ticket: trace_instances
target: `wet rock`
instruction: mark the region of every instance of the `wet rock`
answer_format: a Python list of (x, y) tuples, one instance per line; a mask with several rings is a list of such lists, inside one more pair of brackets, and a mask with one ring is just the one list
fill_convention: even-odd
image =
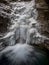
[(3, 3), (0, 3), (0, 32), (1, 34), (7, 32), (8, 31), (11, 24), (11, 17), (10, 12), (11, 14), (11, 10), (10, 6)]
[(10, 19), (9, 18), (5, 18), (1, 16), (0, 17), (0, 33), (3, 33), (7, 31), (8, 27), (10, 24)]
[[(47, 5), (49, 2), (48, 0), (36, 0), (36, 7), (38, 11), (38, 20), (40, 23), (40, 31), (41, 35), (43, 35), (47, 37), (48, 39), (49, 37), (49, 6)], [(47, 40), (44, 41), (44, 46), (48, 48), (49, 46), (49, 41)], [(47, 44), (48, 44), (48, 45), (47, 46)]]
[(49, 6), (49, 0), (45, 0), (45, 1)]

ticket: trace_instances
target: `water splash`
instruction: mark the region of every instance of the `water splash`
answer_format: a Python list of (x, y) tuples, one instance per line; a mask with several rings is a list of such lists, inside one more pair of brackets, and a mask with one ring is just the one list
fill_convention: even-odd
[(38, 44), (44, 42), (45, 39), (49, 40), (49, 38), (45, 37), (47, 36), (43, 36), (39, 33), (39, 29), (40, 25), (39, 26), (40, 22), (39, 24), (37, 20), (36, 20), (38, 15), (37, 11), (35, 7), (35, 0), (33, 0), (29, 2), (23, 2), (25, 1), (21, 2), (12, 2), (10, 3), (11, 9), (11, 15), (10, 13), (11, 18), (11, 22), (12, 24), (10, 28), (9, 27), (10, 31), (11, 32), (6, 33), (1, 39), (0, 37), (1, 43), (3, 39), (3, 42), (7, 45), (15, 45), (17, 43), (25, 43)]
[[(6, 48), (1, 52), (0, 53), (0, 64), (3, 65), (18, 65), (16, 64), (21, 65), (37, 65), (41, 64), (40, 65), (45, 63), (44, 61), (46, 61), (46, 60), (45, 59), (47, 59), (47, 61), (48, 61), (48, 59), (46, 57), (46, 55), (42, 52), (41, 54), (40, 50), (36, 51), (38, 50), (32, 46), (31, 46), (27, 44), (23, 44), (19, 43), (13, 46), (9, 46)], [(46, 62), (46, 65), (48, 63)], [(40, 62), (41, 63), (39, 63), (39, 62)]]
[(43, 65), (41, 64), (45, 65), (45, 61), (49, 59), (46, 58), (46, 55), (42, 52), (41, 54), (41, 50), (38, 49), (34, 47), (29, 45), (30, 44), (41, 44), (39, 43), (44, 42), (45, 39), (49, 40), (49, 38), (45, 37), (47, 36), (43, 36), (39, 33), (38, 28), (39, 30), (39, 24), (37, 20), (36, 21), (38, 14), (35, 7), (35, 0), (33, 0), (29, 2), (11, 2), (10, 4), (11, 8), (11, 12), (12, 11), (10, 15), (11, 17), (11, 22), (12, 24), (10, 28), (9, 27), (10, 31), (11, 32), (6, 33), (1, 39), (0, 37), (0, 42), (1, 44), (0, 45), (4, 44), (5, 46), (9, 46), (7, 47), (3, 50), (0, 52), (0, 65), (2, 64), (3, 65), (40, 65), (38, 64)]

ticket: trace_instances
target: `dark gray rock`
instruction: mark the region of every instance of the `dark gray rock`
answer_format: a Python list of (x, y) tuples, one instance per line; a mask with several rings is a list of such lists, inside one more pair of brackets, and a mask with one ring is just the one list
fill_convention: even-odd
[(0, 3), (0, 33), (4, 33), (7, 32), (9, 27), (10, 27), (11, 23), (11, 15), (10, 17), (11, 10), (10, 6), (3, 3)]

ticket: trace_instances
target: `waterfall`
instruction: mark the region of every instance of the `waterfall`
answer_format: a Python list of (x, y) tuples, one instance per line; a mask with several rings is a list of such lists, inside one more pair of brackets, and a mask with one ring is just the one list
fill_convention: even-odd
[[(40, 24), (37, 19), (38, 15), (38, 13), (35, 6), (35, 0), (27, 1), (20, 1), (20, 0), (16, 2), (13, 2), (10, 0), (11, 1), (9, 5), (10, 7), (11, 13), (7, 14), (7, 13), (0, 10), (1, 11), (1, 15), (5, 17), (3, 19), (7, 17), (8, 18), (11, 18), (10, 19), (10, 23), (13, 23), (8, 27), (6, 28), (10, 29), (6, 32), (4, 33), (6, 34), (2, 35), (4, 34), (0, 35), (0, 65), (49, 65), (49, 58), (48, 54), (44, 51), (37, 46), (38, 47), (31, 45), (34, 44), (39, 44), (43, 43), (45, 39), (48, 40), (49, 40), (49, 38), (48, 38), (45, 36), (40, 34), (41, 31), (39, 30), (40, 28)], [(3, 5), (3, 9), (6, 8), (8, 7), (4, 7)], [(7, 24), (8, 20), (8, 19), (7, 19), (6, 22)], [(46, 50), (48, 51), (47, 48)]]
[(10, 18), (11, 16), (11, 21), (9, 21), (13, 24), (9, 27), (10, 32), (8, 32), (1, 38), (0, 39), (1, 43), (4, 43), (6, 45), (15, 45), (17, 43), (24, 43), (31, 44), (29, 43), (34, 44), (39, 44), (43, 42), (44, 42), (45, 39), (48, 39), (49, 40), (49, 38), (48, 38), (45, 36), (41, 35), (39, 31), (40, 27), (40, 23), (37, 21), (38, 13), (35, 6), (35, 0), (31, 0), (33, 1), (23, 2), (25, 1), (19, 2), (10, 2), (11, 11)]
[[(19, 43), (23, 43), (23, 42), (26, 43), (28, 37), (28, 34), (27, 34), (28, 33), (28, 30), (30, 26), (29, 25), (32, 22), (29, 19), (35, 16), (33, 14), (34, 12), (33, 11), (34, 11), (34, 5), (35, 5), (34, 0), (29, 3), (29, 2), (22, 2), (20, 3), (20, 2), (18, 2), (14, 4), (14, 3), (11, 3), (13, 6), (12, 8), (13, 8), (13, 12), (10, 14), (13, 15), (13, 22), (14, 22), (18, 24), (18, 27), (17, 28), (18, 28), (18, 31), (16, 31), (16, 39), (18, 39), (18, 41)], [(34, 4), (32, 4), (33, 2)], [(18, 37), (17, 37), (18, 34)], [(31, 4), (32, 4), (32, 5)], [(32, 12), (33, 12), (33, 13)], [(17, 29), (16, 30), (17, 30)]]

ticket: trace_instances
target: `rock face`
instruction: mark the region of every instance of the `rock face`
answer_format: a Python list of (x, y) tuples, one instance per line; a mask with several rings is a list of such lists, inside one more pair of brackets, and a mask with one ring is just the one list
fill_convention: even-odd
[[(11, 14), (11, 9), (9, 5), (9, 3), (6, 3), (9, 1), (1, 0), (0, 1), (0, 38), (3, 37), (6, 33), (10, 31), (9, 28), (11, 24), (11, 17), (10, 12)], [(0, 50), (4, 48), (4, 44), (2, 44), (1, 40), (0, 42)], [(3, 41), (3, 40), (2, 39), (2, 41)]]
[(10, 25), (11, 24), (10, 19), (11, 8), (10, 8), (9, 4), (6, 3), (6, 5), (3, 1), (0, 1), (1, 2), (2, 2), (4, 3), (0, 3), (0, 33), (5, 33), (8, 29), (8, 28)]
[(45, 1), (49, 6), (49, 0), (45, 0)]
[[(38, 20), (40, 21), (41, 25), (41, 33), (46, 35), (47, 36), (49, 37), (49, 9), (48, 6), (44, 0), (39, 1), (41, 0), (39, 0), (37, 3), (37, 7), (36, 5), (38, 12), (39, 16), (38, 14)], [(47, 35), (47, 34), (48, 34), (48, 35)]]
[[(36, 0), (36, 7), (38, 11), (38, 20), (40, 23), (41, 28), (40, 29), (41, 32), (39, 32), (43, 35), (47, 36), (49, 39), (49, 5), (48, 7), (49, 0)], [(47, 43), (46, 46), (49, 47), (49, 41), (47, 41), (45, 40), (44, 44)], [(48, 45), (47, 46), (47, 44), (48, 44)]]
[(10, 23), (8, 18), (4, 18), (0, 16), (0, 33), (3, 33), (7, 31), (8, 27), (8, 23)]

